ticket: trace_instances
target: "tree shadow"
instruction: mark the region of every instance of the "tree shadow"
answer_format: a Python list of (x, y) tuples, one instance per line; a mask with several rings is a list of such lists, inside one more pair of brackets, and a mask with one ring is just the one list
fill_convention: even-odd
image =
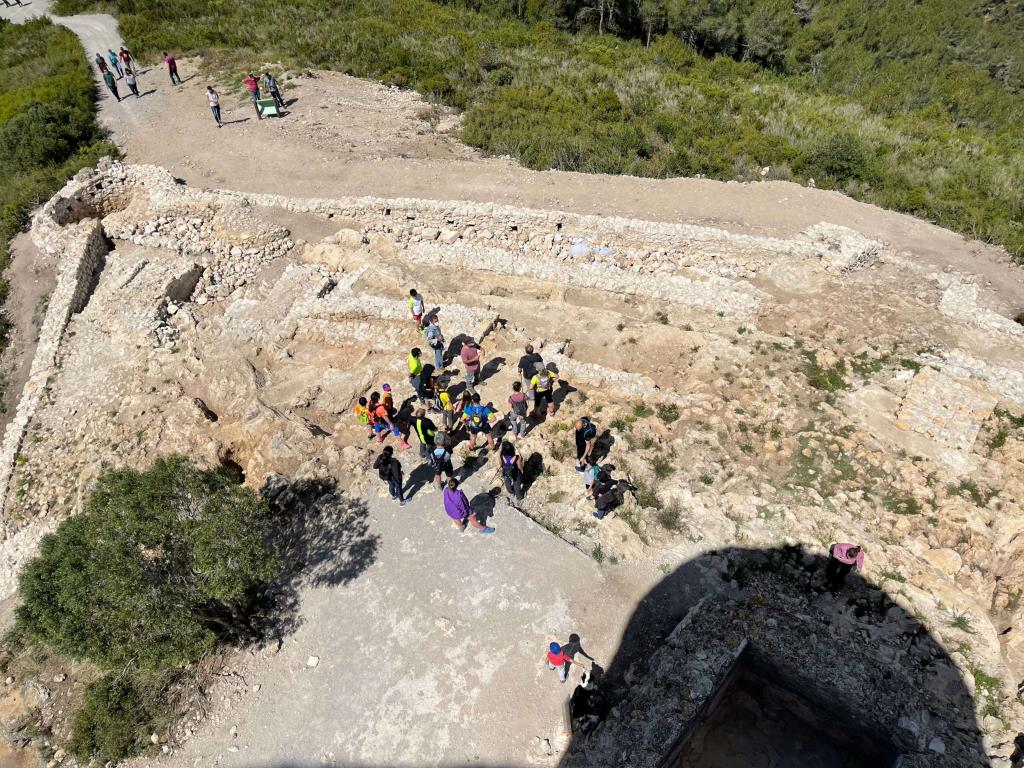
[(359, 577), (376, 560), (380, 538), (369, 531), (369, 511), (365, 502), (341, 494), (333, 477), (290, 481), (279, 473), (269, 476), (259, 491), (269, 505), (276, 522), (272, 535), (284, 568), (278, 579), (265, 591), (262, 602), (264, 607), (257, 620), (258, 637), (263, 641), (282, 638), (294, 632), (301, 624), (301, 590), (311, 587), (332, 587), (344, 585)]

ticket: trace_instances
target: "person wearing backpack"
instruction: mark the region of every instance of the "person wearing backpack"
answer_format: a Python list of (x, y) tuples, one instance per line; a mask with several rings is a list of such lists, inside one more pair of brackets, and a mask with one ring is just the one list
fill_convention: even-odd
[(437, 379), (435, 387), (435, 409), (442, 413), (442, 422), (445, 430), (450, 432), (454, 430), (456, 422), (456, 411), (449, 392), (448, 391), (450, 380), (446, 374)]
[(437, 432), (434, 436), (434, 446), (430, 453), (430, 459), (435, 472), (435, 484), (439, 490), (443, 488), (441, 474), (447, 475), (449, 481), (454, 480), (454, 469), (452, 463), (452, 453), (448, 450), (449, 438), (445, 432)]
[(393, 456), (393, 446), (385, 446), (374, 462), (373, 468), (377, 469), (379, 477), (387, 483), (391, 497), (399, 501), (400, 506), (404, 506), (408, 503), (403, 494), (403, 479), (401, 463)]
[(483, 406), (479, 393), (474, 393), (469, 404), (464, 407), (463, 415), (469, 434), (468, 450), (472, 451), (476, 449), (476, 435), (482, 433), (485, 437), (488, 446), (493, 450), (495, 446), (495, 441), (490, 423), (490, 419), (496, 412), (490, 402)]
[(575, 435), (576, 457), (577, 462), (576, 471), (581, 473), (585, 471), (588, 459), (592, 454), (596, 440), (597, 434), (597, 428), (589, 418), (584, 416), (579, 419), (575, 422)]
[(439, 371), (444, 370), (444, 354), (445, 340), (442, 332), (439, 326), (437, 314), (435, 313), (428, 318), (428, 323), (423, 332), (428, 344), (433, 351), (435, 360), (434, 361), (435, 369)]
[(555, 411), (553, 392), (556, 374), (543, 364), (537, 364), (535, 374), (530, 381), (530, 387), (534, 394), (534, 418), (539, 420), (541, 406), (546, 403), (548, 415), (553, 415)]
[(510, 496), (514, 496), (516, 500), (522, 500), (524, 496), (523, 488), (524, 472), (524, 464), (522, 458), (511, 443), (503, 440), (499, 455), (500, 466), (505, 487)]
[(508, 399), (508, 403), (510, 407), (509, 417), (510, 429), (513, 435), (517, 437), (525, 434), (528, 427), (528, 421), (529, 399), (526, 394), (522, 390), (522, 383), (516, 380), (512, 385), (513, 390)]
[(375, 392), (371, 394), (369, 407), (371, 414), (371, 421), (374, 433), (378, 435), (378, 441), (383, 443), (387, 436), (389, 431), (400, 440), (400, 444), (403, 449), (407, 449), (411, 446), (405, 439), (398, 427), (393, 421), (386, 405), (380, 399), (380, 394)]
[(368, 439), (374, 438), (374, 430), (372, 424), (371, 412), (368, 406), (368, 400), (364, 397), (360, 397), (354, 409), (357, 420), (360, 424), (367, 426), (368, 430)]
[(419, 451), (420, 457), (426, 459), (434, 448), (435, 438), (437, 431), (436, 425), (426, 416), (426, 412), (424, 408), (418, 408), (414, 415), (413, 428), (419, 440)]

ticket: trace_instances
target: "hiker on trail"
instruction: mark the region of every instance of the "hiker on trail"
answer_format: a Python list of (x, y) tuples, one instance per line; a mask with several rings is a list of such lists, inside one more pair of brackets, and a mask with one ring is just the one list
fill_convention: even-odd
[(553, 396), (553, 390), (556, 379), (556, 374), (543, 364), (539, 362), (536, 366), (536, 372), (531, 379), (530, 387), (534, 395), (534, 408), (533, 415), (538, 421), (541, 417), (540, 410), (545, 403), (547, 415), (553, 415), (555, 411)]
[(419, 453), (420, 457), (426, 459), (431, 453), (434, 447), (437, 430), (436, 426), (426, 415), (426, 409), (420, 408), (414, 413), (413, 428), (419, 440)]
[(102, 55), (98, 51), (95, 56), (95, 60), (97, 67), (101, 74), (106, 73), (109, 71), (107, 64)]
[(449, 482), (453, 481), (455, 474), (452, 462), (452, 455), (448, 448), (450, 439), (446, 433), (438, 432), (434, 436), (434, 446), (430, 454), (431, 463), (435, 471), (435, 484), (439, 490), (443, 488), (441, 478), (442, 474), (446, 475)]
[(453, 527), (464, 533), (467, 529), (467, 523), (478, 530), (482, 534), (494, 534), (495, 528), (482, 525), (470, 506), (469, 501), (464, 492), (458, 488), (458, 481), (451, 477), (448, 481), (443, 493), (444, 510), (453, 521)]
[(140, 96), (137, 84), (137, 77), (134, 71), (130, 67), (125, 67), (124, 74), (125, 81), (128, 86), (129, 90), (133, 93), (136, 98), (139, 98)]
[(112, 49), (108, 49), (107, 57), (114, 71), (116, 71), (119, 78), (123, 77), (123, 72), (119, 58), (117, 54)]
[(850, 543), (832, 543), (829, 548), (829, 556), (826, 564), (825, 575), (826, 582), (830, 590), (834, 593), (838, 593), (843, 586), (848, 573), (855, 568), (858, 573), (862, 571), (864, 562), (864, 554), (861, 547)]
[(523, 390), (523, 384), (519, 381), (515, 381), (512, 385), (513, 390), (508, 399), (510, 410), (508, 417), (512, 434), (517, 437), (525, 434), (529, 425), (528, 420), (529, 400), (527, 395)]
[(503, 441), (501, 447), (499, 455), (500, 466), (505, 487), (509, 495), (520, 501), (523, 499), (524, 461), (511, 442)]
[(248, 90), (249, 97), (254, 106), (255, 111), (259, 120), (262, 120), (261, 110), (258, 102), (260, 98), (259, 83), (258, 79), (251, 73), (242, 80)]
[(264, 85), (267, 91), (274, 100), (279, 110), (284, 110), (286, 106), (281, 94), (277, 80), (272, 73), (266, 72), (263, 79)]
[(401, 464), (393, 455), (393, 446), (385, 446), (374, 462), (373, 468), (378, 470), (379, 477), (387, 483), (391, 497), (399, 501), (400, 506), (404, 506), (408, 503), (403, 494), (403, 478)]
[(219, 102), (219, 95), (213, 87), (208, 85), (206, 89), (206, 95), (210, 109), (216, 121), (218, 128), (222, 127), (221, 110)]
[(577, 464), (576, 471), (581, 473), (585, 471), (586, 467), (586, 461), (592, 454), (596, 440), (597, 434), (597, 428), (589, 418), (584, 416), (579, 419), (575, 422), (575, 441)]
[(568, 678), (569, 669), (572, 664), (576, 663), (569, 654), (567, 654), (559, 643), (551, 641), (546, 657), (547, 666), (549, 670), (558, 670), (560, 682), (565, 683)]
[(417, 347), (411, 349), (407, 359), (409, 371), (409, 383), (422, 405), (424, 401), (419, 396), (419, 392), (423, 367), (421, 360), (421, 350)]
[(442, 413), (442, 422), (445, 430), (449, 432), (453, 431), (455, 427), (457, 414), (448, 389), (450, 381), (449, 377), (445, 375), (438, 378), (436, 385), (435, 408)]
[(179, 75), (175, 58), (166, 52), (163, 52), (163, 61), (167, 64), (169, 76), (172, 84), (181, 84), (181, 79)]
[(522, 385), (527, 391), (532, 400), (532, 391), (530, 388), (530, 383), (533, 376), (537, 370), (537, 366), (544, 366), (543, 358), (535, 352), (532, 344), (527, 344), (525, 348), (525, 353), (519, 360), (517, 367), (522, 381)]
[(389, 432), (399, 439), (402, 448), (407, 450), (410, 446), (392, 420), (390, 410), (380, 399), (380, 393), (373, 392), (370, 398), (371, 421), (374, 432), (378, 437), (378, 442), (384, 442)]
[(108, 70), (103, 73), (103, 80), (110, 91), (115, 97), (118, 102), (121, 100), (114, 77)]
[(413, 319), (418, 330), (423, 328), (423, 317), (425, 313), (425, 302), (421, 294), (419, 294), (415, 288), (409, 290), (409, 296), (408, 305)]
[(440, 328), (438, 318), (436, 312), (428, 318), (428, 323), (424, 331), (428, 344), (433, 351), (435, 368), (439, 371), (444, 370), (444, 354), (445, 340)]
[(480, 394), (474, 393), (470, 402), (463, 410), (463, 418), (469, 432), (468, 450), (472, 451), (476, 449), (476, 437), (479, 433), (484, 435), (488, 446), (493, 450), (495, 446), (495, 441), (490, 422), (491, 417), (497, 413), (491, 403), (481, 404)]
[(119, 50), (118, 56), (122, 64), (125, 68), (130, 67), (137, 72), (139, 71), (134, 58), (130, 52), (122, 45)]
[(374, 431), (372, 423), (372, 417), (371, 412), (368, 406), (368, 400), (364, 397), (360, 397), (354, 409), (357, 420), (360, 424), (367, 426), (368, 430), (368, 438), (374, 438)]
[(601, 469), (593, 488), (595, 507), (594, 517), (600, 520), (622, 503), (624, 496), (624, 490), (620, 481), (614, 479), (608, 471)]
[(460, 358), (465, 368), (465, 378), (467, 390), (473, 393), (475, 385), (479, 382), (479, 374), (481, 365), (482, 351), (479, 345), (474, 344), (470, 339), (463, 343), (460, 353)]

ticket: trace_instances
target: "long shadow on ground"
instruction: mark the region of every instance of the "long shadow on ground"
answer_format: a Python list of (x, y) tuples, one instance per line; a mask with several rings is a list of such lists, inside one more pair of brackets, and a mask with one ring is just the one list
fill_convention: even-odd
[[(631, 766), (657, 768), (710, 768), (726, 765), (832, 768), (949, 767), (988, 766), (972, 697), (941, 643), (875, 584), (853, 573), (837, 596), (824, 589), (825, 558), (794, 548), (751, 550), (734, 548), (712, 551), (687, 562), (659, 582), (637, 606), (623, 634), (618, 651), (602, 676), (601, 694), (616, 714), (584, 735), (575, 732), (559, 768)], [(708, 681), (699, 674), (688, 679), (696, 688), (683, 687), (688, 667), (736, 646), (744, 671), (733, 673), (716, 694), (707, 695), (708, 707), (687, 714), (692, 692)], [(255, 763), (252, 768), (313, 768), (312, 762)], [(724, 759), (716, 750), (727, 749), (733, 762)], [(1013, 766), (1019, 765), (1021, 754), (1013, 754)], [(688, 624), (673, 633), (685, 616)], [(767, 691), (767, 699), (752, 702)]]

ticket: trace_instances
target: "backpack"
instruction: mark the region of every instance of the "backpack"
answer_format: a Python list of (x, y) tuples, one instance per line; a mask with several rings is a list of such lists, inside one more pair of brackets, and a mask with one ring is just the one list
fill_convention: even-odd
[(360, 424), (367, 425), (371, 424), (370, 411), (367, 407), (357, 404), (355, 407), (355, 413)]
[(518, 468), (516, 465), (517, 454), (513, 454), (508, 456), (504, 455), (501, 456), (502, 466), (501, 466), (503, 475), (514, 477), (518, 474)]
[(519, 416), (526, 416), (528, 408), (528, 399), (525, 393), (521, 392), (514, 392), (509, 398), (509, 402), (512, 412)]
[(550, 371), (546, 369), (536, 375), (537, 381), (537, 390), (542, 391), (549, 389), (551, 384), (552, 379)]
[(584, 417), (579, 418), (583, 425), (582, 434), (583, 438), (587, 440), (594, 439), (597, 435), (597, 427), (591, 422), (589, 418), (584, 416)]

